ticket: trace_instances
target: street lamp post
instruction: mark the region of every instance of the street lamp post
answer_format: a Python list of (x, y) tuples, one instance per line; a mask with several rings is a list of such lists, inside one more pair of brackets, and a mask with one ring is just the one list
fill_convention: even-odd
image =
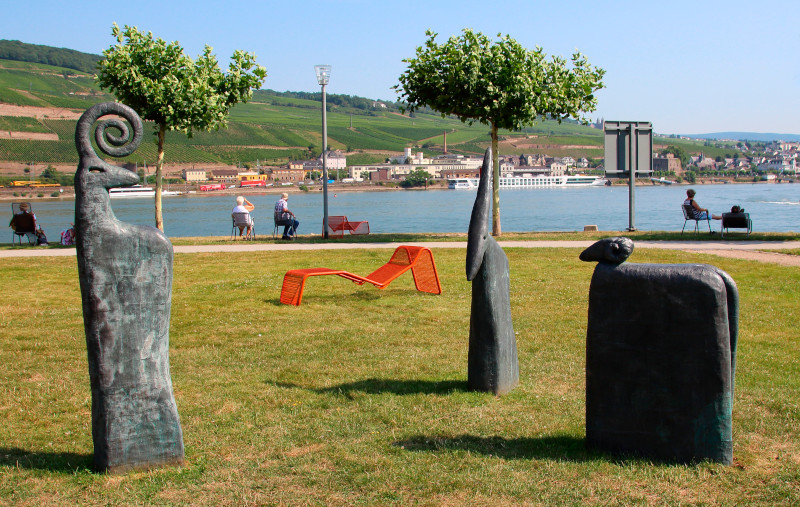
[(324, 239), (328, 239), (328, 192), (327, 187), (328, 183), (327, 162), (327, 128), (326, 105), (326, 86), (329, 81), (331, 65), (315, 65), (315, 71), (317, 79), (322, 88), (322, 145), (322, 158), (323, 170), (322, 174), (323, 182), (323, 226), (322, 235)]

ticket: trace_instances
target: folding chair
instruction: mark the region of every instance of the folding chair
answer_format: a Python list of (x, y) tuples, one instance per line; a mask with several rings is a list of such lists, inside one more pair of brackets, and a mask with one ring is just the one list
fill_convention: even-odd
[(706, 220), (709, 228), (709, 233), (712, 232), (710, 226), (710, 215), (706, 212), (706, 218), (696, 218), (694, 211), (694, 208), (690, 205), (684, 204), (681, 205), (683, 213), (685, 219), (681, 234), (683, 234), (685, 227), (687, 222), (691, 220), (695, 221), (695, 234), (699, 233), (699, 220)]
[(249, 212), (233, 212), (232, 215), (232, 226), (231, 239), (234, 239), (237, 231), (241, 227), (245, 227), (243, 228), (251, 227), (251, 232), (250, 239), (255, 240), (255, 231), (254, 220), (251, 216)]

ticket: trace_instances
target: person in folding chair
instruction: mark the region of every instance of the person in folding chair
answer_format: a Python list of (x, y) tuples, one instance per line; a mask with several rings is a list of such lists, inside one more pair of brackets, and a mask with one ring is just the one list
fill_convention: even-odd
[[(700, 207), (694, 199), (696, 192), (692, 189), (687, 189), (686, 193), (688, 198), (682, 204), (691, 206), (694, 214), (694, 218), (700, 220), (707, 220), (709, 211), (705, 208)], [(711, 215), (711, 218), (715, 220), (721, 220), (723, 216), (719, 215)]]
[(283, 192), (280, 199), (275, 203), (274, 214), (275, 225), (278, 226), (282, 225), (285, 226), (282, 239), (287, 240), (293, 239), (296, 237), (296, 233), (299, 222), (296, 218), (293, 212), (288, 209), (288, 193)]
[(234, 219), (234, 225), (239, 227), (239, 238), (241, 238), (245, 229), (247, 230), (246, 235), (246, 239), (250, 239), (253, 231), (253, 220), (249, 213), (254, 210), (255, 206), (242, 196), (236, 197), (237, 206), (232, 209), (232, 216)]
[(40, 229), (35, 215), (30, 208), (29, 203), (24, 202), (17, 204), (12, 202), (13, 215), (9, 225), (18, 237), (19, 236), (21, 242), (21, 236), (24, 235), (27, 237), (29, 244), (37, 244), (37, 236), (36, 231)]

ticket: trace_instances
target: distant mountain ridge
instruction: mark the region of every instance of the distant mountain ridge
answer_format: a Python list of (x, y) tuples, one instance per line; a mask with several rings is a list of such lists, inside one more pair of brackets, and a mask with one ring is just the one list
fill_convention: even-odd
[(0, 59), (4, 59), (51, 65), (80, 71), (91, 74), (95, 73), (97, 63), (104, 58), (102, 56), (65, 48), (57, 48), (49, 46), (25, 43), (17, 40), (10, 40), (0, 39)]
[(795, 134), (762, 133), (748, 132), (716, 132), (718, 133), (696, 134), (681, 134), (687, 137), (695, 139), (731, 140), (746, 141), (752, 141), (769, 142), (778, 140), (788, 142), (800, 142), (800, 135)]

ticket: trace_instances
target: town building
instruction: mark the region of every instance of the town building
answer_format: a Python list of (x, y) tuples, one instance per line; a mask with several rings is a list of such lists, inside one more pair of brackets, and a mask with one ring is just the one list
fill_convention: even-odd
[(655, 156), (653, 159), (653, 171), (658, 172), (667, 173), (672, 172), (677, 176), (683, 173), (680, 159), (675, 157), (673, 153), (668, 153), (662, 156)]
[(300, 182), (305, 180), (305, 173), (302, 162), (301, 162), (299, 166), (290, 164), (284, 167), (273, 168), (272, 173), (272, 180), (278, 182)]
[(213, 169), (210, 171), (209, 178), (215, 182), (220, 183), (238, 183), (239, 179), (238, 177), (239, 171), (236, 169), (226, 169), (221, 168), (217, 169)]
[(188, 183), (200, 182), (208, 180), (207, 179), (206, 169), (198, 169), (193, 168), (189, 169), (182, 169), (182, 178)]

